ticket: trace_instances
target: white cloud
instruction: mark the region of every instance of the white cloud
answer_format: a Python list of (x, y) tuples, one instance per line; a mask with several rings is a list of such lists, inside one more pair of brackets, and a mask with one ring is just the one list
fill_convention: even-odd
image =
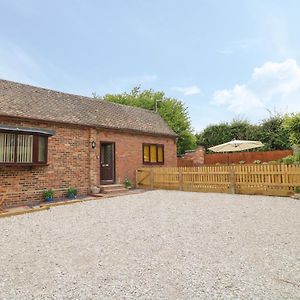
[(214, 93), (214, 103), (218, 105), (223, 105), (227, 106), (230, 111), (237, 113), (242, 113), (249, 110), (259, 108), (263, 108), (264, 106), (260, 99), (250, 90), (244, 85), (235, 85), (233, 89), (229, 90), (219, 90)]
[(300, 68), (295, 60), (291, 59), (288, 59), (281, 63), (271, 62), (266, 62), (261, 66), (254, 69), (249, 81), (244, 84), (236, 84), (233, 88), (229, 89), (218, 90), (214, 92), (212, 103), (219, 106), (225, 106), (229, 111), (237, 114), (244, 113), (255, 115), (256, 114), (263, 115), (267, 109), (271, 110), (290, 111), (300, 110)]
[(185, 95), (183, 96), (188, 96), (192, 95), (201, 94), (201, 90), (198, 86), (194, 85), (190, 86), (188, 86), (182, 87), (176, 86), (171, 88), (172, 90), (183, 93)]
[(286, 96), (298, 91), (300, 88), (300, 69), (296, 61), (292, 59), (288, 59), (282, 63), (266, 62), (263, 66), (254, 69), (251, 80), (250, 84), (253, 88), (257, 87), (258, 92), (267, 94), (267, 97), (270, 98), (276, 94)]

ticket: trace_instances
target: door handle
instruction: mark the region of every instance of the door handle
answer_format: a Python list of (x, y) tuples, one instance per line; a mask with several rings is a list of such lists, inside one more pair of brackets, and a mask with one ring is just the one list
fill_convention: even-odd
[(108, 164), (102, 164), (103, 167), (108, 167), (110, 165)]

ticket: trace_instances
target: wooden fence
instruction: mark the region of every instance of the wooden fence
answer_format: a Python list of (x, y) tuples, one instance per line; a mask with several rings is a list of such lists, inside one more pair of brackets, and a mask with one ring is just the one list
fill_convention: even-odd
[(204, 159), (204, 164), (207, 165), (219, 163), (224, 164), (239, 163), (240, 161), (244, 161), (248, 164), (252, 164), (255, 160), (259, 160), (263, 162), (275, 161), (282, 158), (293, 154), (293, 150), (274, 150), (272, 151), (252, 151), (248, 152), (244, 151), (243, 152), (223, 153), (217, 153), (205, 154)]
[(224, 165), (216, 166), (184, 167), (179, 167), (167, 168), (163, 167), (157, 168), (144, 168), (136, 170), (136, 182), (138, 187), (149, 189), (170, 189), (186, 191), (215, 192), (246, 194), (260, 194), (267, 195), (286, 196), (292, 194), (295, 187), (300, 185), (300, 165), (285, 165), (281, 164), (267, 165), (248, 165), (242, 165), (228, 166)]

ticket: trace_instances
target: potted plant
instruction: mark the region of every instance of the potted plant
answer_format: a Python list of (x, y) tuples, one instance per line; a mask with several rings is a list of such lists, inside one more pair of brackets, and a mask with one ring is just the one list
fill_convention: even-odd
[(300, 186), (296, 186), (298, 187), (295, 187), (294, 193), (295, 191), (294, 195), (295, 200), (296, 199), (300, 199)]
[(75, 188), (70, 187), (67, 191), (67, 195), (68, 199), (75, 199), (77, 196), (78, 192), (79, 191)]
[(91, 190), (92, 194), (99, 194), (100, 192), (100, 188), (96, 186), (92, 187), (91, 186)]
[(124, 183), (125, 188), (130, 189), (132, 187), (132, 183), (130, 179), (127, 177), (126, 176)]
[(46, 202), (48, 202), (53, 201), (54, 193), (55, 192), (51, 189), (47, 190), (46, 189), (43, 193), (43, 197)]

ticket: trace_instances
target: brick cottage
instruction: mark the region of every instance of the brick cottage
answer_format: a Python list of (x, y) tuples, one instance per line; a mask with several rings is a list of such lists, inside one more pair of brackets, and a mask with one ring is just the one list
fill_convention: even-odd
[(78, 189), (80, 194), (89, 194), (91, 187), (107, 184), (123, 183), (127, 176), (134, 184), (135, 176), (135, 170), (144, 166), (176, 166), (176, 136), (158, 114), (147, 110), (112, 103), (91, 98), (59, 92), (4, 80), (0, 80), (0, 188), (6, 189), (7, 193), (6, 207), (37, 203), (42, 201), (42, 192), (46, 189), (53, 189), (56, 197), (63, 196), (69, 187), (74, 187)]

